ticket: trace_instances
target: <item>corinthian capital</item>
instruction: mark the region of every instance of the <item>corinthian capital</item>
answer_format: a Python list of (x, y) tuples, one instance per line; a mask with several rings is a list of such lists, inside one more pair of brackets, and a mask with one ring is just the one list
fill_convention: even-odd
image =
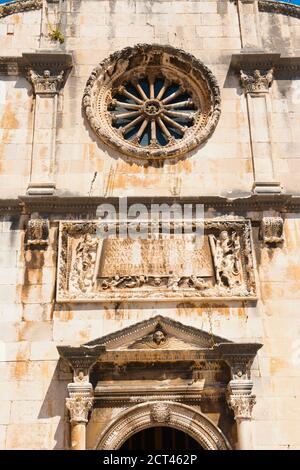
[(58, 93), (62, 83), (63, 79), (64, 71), (62, 71), (56, 75), (51, 75), (50, 70), (44, 70), (42, 75), (39, 74), (32, 69), (30, 69), (28, 73), (28, 79), (32, 85), (34, 90), (34, 94), (47, 94), (54, 95)]
[(250, 380), (246, 380), (243, 379), (239, 380), (231, 380), (228, 386), (228, 391), (227, 398), (228, 406), (233, 410), (234, 414), (235, 420), (242, 419), (251, 419), (253, 407), (256, 402), (256, 397), (252, 393), (253, 382)]
[(90, 410), (92, 409), (94, 400), (92, 396), (92, 384), (86, 383), (82, 384), (70, 383), (68, 386), (70, 397), (66, 399), (66, 406), (69, 411), (71, 423), (87, 423)]
[(93, 406), (93, 398), (84, 396), (77, 395), (77, 396), (66, 398), (66, 406), (69, 411), (70, 415), (70, 419), (71, 423), (73, 422), (80, 423), (80, 422), (84, 423), (88, 423), (88, 415)]
[(244, 89), (245, 93), (268, 93), (269, 89), (272, 84), (274, 76), (274, 70), (272, 67), (265, 75), (261, 75), (260, 70), (254, 70), (253, 74), (247, 74), (242, 70), (240, 70), (241, 83)]

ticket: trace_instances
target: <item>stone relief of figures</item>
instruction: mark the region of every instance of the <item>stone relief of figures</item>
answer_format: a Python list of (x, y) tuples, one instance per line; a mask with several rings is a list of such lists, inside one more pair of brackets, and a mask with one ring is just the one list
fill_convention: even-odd
[[(251, 297), (256, 297), (255, 265), (251, 237), (251, 228), (250, 221), (241, 220), (225, 221), (206, 221), (206, 233), (208, 250), (198, 256), (205, 254), (205, 259), (210, 259), (212, 269), (198, 274), (181, 272), (181, 264), (174, 266), (173, 272), (156, 275), (151, 273), (134, 275), (134, 270), (141, 271), (141, 265), (131, 264), (128, 258), (128, 276), (122, 266), (122, 276), (118, 271), (118, 261), (119, 253), (111, 252), (108, 262), (117, 269), (111, 270), (112, 274), (103, 276), (102, 271), (103, 253), (107, 256), (106, 252), (102, 250), (103, 243), (97, 235), (95, 223), (81, 222), (62, 222), (57, 291), (58, 300), (65, 301), (62, 299), (85, 301), (93, 301), (102, 300), (107, 301), (127, 298), (140, 300), (167, 298), (217, 298), (226, 297), (230, 298)], [(185, 247), (183, 239), (183, 252)]]
[(229, 235), (228, 231), (224, 230), (216, 238), (213, 234), (209, 234), (209, 238), (214, 261), (216, 278), (217, 284), (223, 286), (231, 288), (241, 284), (240, 250), (241, 250), (239, 238), (235, 232)]
[(97, 239), (92, 238), (91, 234), (86, 233), (83, 238), (78, 244), (76, 248), (75, 259), (72, 271), (70, 277), (70, 287), (76, 290), (78, 289), (83, 292), (87, 292), (92, 290), (93, 284), (95, 264), (98, 243)]

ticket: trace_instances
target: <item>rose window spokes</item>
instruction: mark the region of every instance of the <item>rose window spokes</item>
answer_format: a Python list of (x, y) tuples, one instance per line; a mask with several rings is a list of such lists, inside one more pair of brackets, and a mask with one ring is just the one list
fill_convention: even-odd
[(112, 125), (124, 139), (133, 144), (144, 147), (157, 147), (170, 145), (184, 137), (189, 128), (193, 126), (198, 112), (191, 96), (184, 88), (182, 84), (160, 76), (152, 77), (150, 76), (128, 81), (120, 86), (112, 92), (112, 99), (108, 108), (111, 118)]

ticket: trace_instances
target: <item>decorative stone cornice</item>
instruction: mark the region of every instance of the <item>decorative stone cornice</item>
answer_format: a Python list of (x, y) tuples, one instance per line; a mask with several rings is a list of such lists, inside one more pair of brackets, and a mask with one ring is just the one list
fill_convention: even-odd
[(257, 69), (253, 71), (253, 74), (246, 74), (242, 69), (240, 72), (241, 83), (246, 94), (248, 93), (253, 94), (264, 93), (268, 93), (273, 81), (273, 77), (274, 69), (272, 68), (264, 75), (261, 74), (260, 70)]
[(272, 13), (281, 14), (294, 17), (300, 19), (300, 8), (299, 6), (286, 3), (277, 1), (265, 0), (258, 0), (258, 5), (259, 11), (264, 12)]
[(63, 82), (64, 71), (62, 71), (57, 75), (52, 76), (50, 70), (44, 70), (42, 75), (38, 74), (34, 70), (30, 69), (27, 77), (33, 87), (34, 93), (39, 95), (44, 94), (50, 95), (54, 95), (58, 93)]
[(42, 8), (43, 1), (41, 0), (22, 0), (14, 2), (5, 4), (0, 6), (0, 18), (16, 13), (21, 13), (27, 11), (34, 10), (38, 10)]
[(252, 411), (254, 406), (256, 402), (255, 397), (252, 393), (253, 383), (251, 380), (241, 379), (231, 380), (228, 386), (228, 390), (227, 401), (229, 406), (233, 411), (235, 420), (244, 420), (252, 418)]
[(264, 243), (268, 245), (276, 245), (280, 244), (284, 241), (283, 230), (283, 219), (280, 217), (266, 216), (268, 217), (263, 217), (261, 224), (261, 236)]
[(66, 406), (69, 411), (71, 423), (87, 423), (89, 414), (93, 406), (94, 400), (92, 394), (93, 387), (91, 383), (86, 383), (81, 385), (73, 383), (68, 384), (68, 389), (70, 396), (69, 398), (66, 398)]

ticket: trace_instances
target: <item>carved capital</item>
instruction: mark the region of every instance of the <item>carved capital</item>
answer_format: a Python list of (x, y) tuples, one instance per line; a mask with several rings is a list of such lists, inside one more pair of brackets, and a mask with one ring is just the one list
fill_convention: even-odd
[(75, 383), (71, 383), (68, 385), (68, 389), (70, 396), (69, 398), (66, 398), (66, 406), (69, 412), (70, 416), (70, 423), (88, 423), (88, 416), (93, 406), (94, 400), (92, 396), (92, 384), (88, 383), (81, 385)]
[(38, 74), (37, 72), (32, 69), (30, 69), (27, 76), (28, 79), (32, 85), (35, 94), (47, 94), (54, 95), (58, 93), (63, 82), (64, 75), (64, 71), (62, 71), (56, 75), (51, 75), (51, 72), (48, 70), (44, 70), (42, 75)]
[(234, 414), (235, 420), (242, 419), (251, 419), (253, 407), (256, 402), (255, 395), (252, 394), (253, 382), (250, 380), (231, 380), (228, 386), (228, 391), (227, 398), (228, 406), (233, 410)]
[(280, 217), (263, 217), (261, 224), (261, 235), (262, 239), (265, 244), (274, 244), (276, 245), (281, 243), (284, 241), (283, 230), (283, 219)]
[(252, 94), (263, 93), (268, 93), (273, 81), (274, 75), (274, 69), (272, 68), (264, 75), (261, 74), (260, 70), (256, 69), (251, 74), (247, 74), (241, 69), (240, 72), (241, 83), (246, 94), (248, 93)]
[(151, 410), (150, 412), (151, 416), (151, 420), (158, 423), (165, 423), (169, 421), (170, 419), (170, 407), (168, 403), (158, 402), (157, 402), (152, 405), (151, 406)]
[(47, 247), (49, 243), (49, 220), (38, 218), (33, 218), (28, 221), (26, 235), (26, 243), (27, 247), (31, 248), (36, 247)]

